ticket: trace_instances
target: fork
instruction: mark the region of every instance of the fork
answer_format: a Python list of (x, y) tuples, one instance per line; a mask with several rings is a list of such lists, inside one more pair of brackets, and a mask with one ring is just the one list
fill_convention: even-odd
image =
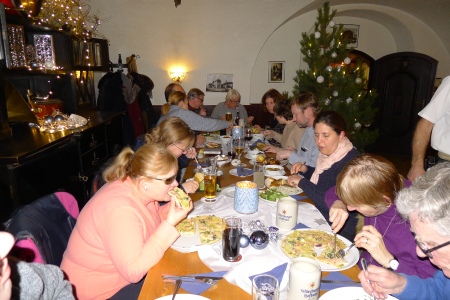
[(196, 156), (194, 156), (195, 162), (196, 160), (197, 168), (200, 172), (202, 169), (202, 168)]
[(336, 250), (337, 245), (336, 244), (337, 235), (338, 234), (334, 233), (334, 250), (333, 254), (334, 252), (334, 257), (338, 256), (337, 255)]
[(175, 299), (176, 295), (178, 292), (181, 285), (182, 281), (181, 279), (177, 279), (175, 285), (175, 289), (173, 293), (172, 300), (174, 300)]
[(214, 279), (208, 278), (191, 278), (187, 277), (182, 279), (177, 276), (163, 276), (163, 280), (166, 281), (172, 281), (178, 278), (177, 280), (181, 280), (187, 282), (195, 283), (196, 282), (200, 282), (205, 283), (210, 285), (214, 285), (219, 281)]
[(350, 250), (351, 248), (355, 246), (355, 243), (352, 243), (350, 246), (344, 249), (342, 249), (337, 252), (337, 256), (338, 258), (342, 258), (346, 256)]

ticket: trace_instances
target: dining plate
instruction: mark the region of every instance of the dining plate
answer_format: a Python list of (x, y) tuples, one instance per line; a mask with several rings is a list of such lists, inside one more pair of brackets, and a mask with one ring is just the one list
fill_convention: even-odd
[[(285, 166), (289, 163), (288, 160), (282, 160), (279, 165), (284, 167)], [(249, 159), (249, 163), (252, 165), (256, 164), (255, 163), (255, 160), (253, 159)]]
[(222, 190), (220, 193), (225, 196), (227, 197), (234, 198), (235, 190), (235, 186), (230, 186), (232, 187), (227, 187), (223, 189)]
[[(335, 266), (319, 261), (318, 262), (320, 266), (322, 271), (332, 272), (345, 270), (350, 268), (358, 262), (359, 258), (359, 252), (357, 248), (353, 246), (348, 253), (345, 258), (346, 262), (342, 268), (339, 268)], [(295, 231), (310, 231), (315, 230), (323, 232), (332, 235), (332, 232), (316, 229), (311, 229), (299, 229), (293, 230), (284, 235), (284, 237), (280, 240), (278, 240), (278, 246), (283, 254), (287, 256), (290, 260), (291, 258), (284, 251), (281, 246), (284, 239), (290, 234)], [(351, 242), (344, 237), (338, 234), (337, 237), (343, 241), (346, 246), (350, 246)]]
[[(239, 275), (236, 275), (235, 280), (238, 286), (247, 290), (252, 291), (252, 283), (249, 277), (255, 275), (270, 271), (281, 264), (279, 261), (272, 262), (263, 257), (245, 263), (238, 266), (234, 269), (233, 273)], [(289, 280), (289, 267), (287, 267), (284, 273), (282, 281), (280, 283), (280, 291), (284, 289), (287, 285)]]
[[(210, 300), (210, 298), (207, 298), (202, 296), (191, 294), (177, 294), (175, 298), (177, 300)], [(168, 295), (155, 299), (158, 300), (171, 300), (173, 296), (172, 295)]]
[(252, 174), (246, 176), (242, 175), (244, 176), (239, 176), (237, 172), (237, 170), (235, 167), (233, 170), (232, 168), (229, 172), (229, 174), (234, 175), (232, 176), (243, 177), (248, 177), (254, 175)]
[(221, 147), (221, 144), (216, 142), (206, 142), (205, 145), (207, 148), (217, 148)]
[[(373, 300), (373, 297), (365, 292), (362, 287), (340, 287), (342, 288), (337, 288), (329, 291), (319, 298), (319, 300), (327, 300), (344, 299)], [(389, 300), (393, 300), (398, 299), (389, 295), (388, 295), (387, 299)]]

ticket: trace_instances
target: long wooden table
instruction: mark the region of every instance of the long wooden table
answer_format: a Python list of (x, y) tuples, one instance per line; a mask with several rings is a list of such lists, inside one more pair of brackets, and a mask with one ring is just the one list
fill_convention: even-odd
[[(180, 275), (202, 273), (212, 272), (212, 270), (203, 263), (196, 252), (188, 253), (181, 253), (173, 249), (169, 248), (161, 260), (149, 270), (138, 300), (151, 300), (168, 295), (172, 295), (174, 288), (174, 283), (163, 282), (160, 274), (173, 274)], [(241, 288), (223, 279), (201, 295), (207, 298), (216, 300), (235, 299), (251, 299), (251, 296)], [(219, 168), (224, 173), (220, 178), (220, 183), (223, 188), (242, 180), (252, 180), (252, 176), (241, 178), (230, 175), (229, 172), (234, 167), (229, 163)], [(360, 271), (359, 267), (356, 265), (349, 269), (341, 271), (341, 273), (356, 281)], [(189, 166), (186, 171), (185, 178), (190, 178), (194, 176), (194, 166)], [(199, 201), (203, 195), (203, 193), (198, 192), (190, 195), (194, 202)], [(241, 160), (251, 167), (247, 159), (242, 155)], [(322, 277), (328, 275), (328, 272), (322, 272)], [(179, 293), (188, 293), (182, 289), (180, 289)], [(302, 201), (313, 202), (307, 199)], [(321, 295), (326, 292), (320, 291)], [(288, 170), (285, 171), (289, 174)]]

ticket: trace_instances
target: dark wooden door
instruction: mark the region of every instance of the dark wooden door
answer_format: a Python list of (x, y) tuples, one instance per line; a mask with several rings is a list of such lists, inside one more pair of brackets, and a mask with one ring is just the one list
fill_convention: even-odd
[(385, 56), (375, 61), (370, 75), (371, 81), (371, 86), (376, 89), (379, 95), (377, 99), (376, 104), (379, 110), (375, 121), (374, 126), (379, 129), (380, 135), (376, 142), (368, 148), (368, 152), (389, 153), (411, 156), (411, 143), (416, 124), (419, 118), (418, 113), (430, 100), (433, 93), (433, 89), (436, 73), (437, 61), (431, 57), (423, 54), (411, 52), (400, 52)]

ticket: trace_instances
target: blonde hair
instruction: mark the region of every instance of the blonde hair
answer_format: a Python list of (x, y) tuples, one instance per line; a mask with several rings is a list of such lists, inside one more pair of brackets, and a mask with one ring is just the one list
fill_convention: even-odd
[(404, 182), (403, 178), (398, 172), (393, 164), (385, 158), (377, 155), (365, 153), (353, 159), (345, 166), (337, 177), (336, 188), (336, 192), (339, 198), (347, 205), (354, 206), (367, 205), (375, 207), (386, 206), (386, 196), (393, 203), (397, 194), (404, 186)]
[(180, 102), (185, 101), (186, 101), (186, 94), (182, 92), (178, 91), (174, 91), (169, 95), (168, 102), (164, 104), (161, 108), (161, 113), (162, 115), (166, 115), (170, 110), (170, 106), (173, 105), (178, 105)]
[(142, 146), (135, 152), (129, 147), (124, 148), (117, 156), (111, 165), (104, 171), (102, 175), (105, 181), (109, 182), (117, 180), (125, 180), (127, 176), (133, 179), (137, 178), (140, 176), (152, 178), (155, 178), (161, 175), (165, 175), (174, 170), (178, 171), (178, 164), (177, 160), (171, 152), (167, 148), (162, 145), (153, 143), (149, 143)]
[(167, 148), (169, 145), (174, 144), (178, 142), (187, 141), (190, 147), (194, 146), (195, 140), (195, 134), (189, 127), (181, 118), (177, 117), (169, 117), (164, 120), (156, 127), (146, 134), (145, 139), (145, 143), (157, 143), (162, 145)]
[(229, 102), (231, 99), (232, 98), (236, 96), (239, 98), (239, 102), (241, 100), (241, 96), (239, 92), (235, 89), (229, 89), (227, 93), (225, 98), (226, 102)]

